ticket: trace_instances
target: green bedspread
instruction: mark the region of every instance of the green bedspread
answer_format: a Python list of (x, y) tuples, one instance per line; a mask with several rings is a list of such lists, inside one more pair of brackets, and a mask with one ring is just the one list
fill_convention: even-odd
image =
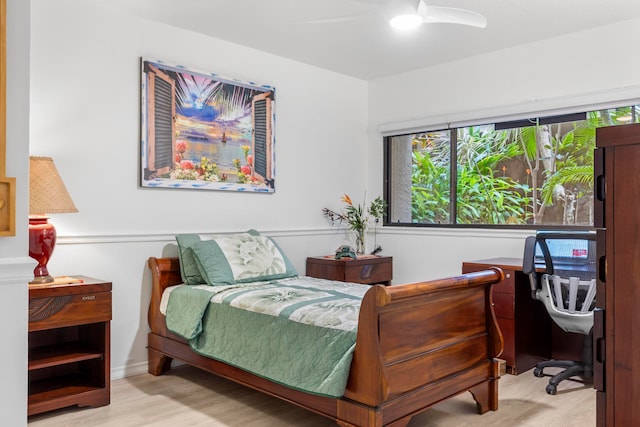
[(317, 394), (338, 397), (344, 394), (356, 339), (357, 323), (361, 300), (369, 286), (302, 277), (267, 283), (263, 282), (229, 286), (181, 285), (173, 288), (169, 297), (166, 310), (167, 328), (189, 340), (194, 351), (251, 372), (290, 387)]

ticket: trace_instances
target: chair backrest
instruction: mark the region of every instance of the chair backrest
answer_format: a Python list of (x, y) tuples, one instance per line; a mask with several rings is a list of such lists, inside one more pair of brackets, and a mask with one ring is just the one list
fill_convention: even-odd
[[(566, 331), (588, 334), (593, 324), (593, 309), (595, 305), (596, 289), (596, 269), (595, 232), (541, 232), (526, 239), (523, 261), (523, 272), (529, 275), (533, 298), (542, 301), (554, 322)], [(537, 280), (539, 274), (542, 280)]]
[(558, 275), (554, 275), (544, 274), (542, 278), (548, 288), (553, 298), (554, 307), (559, 310), (568, 313), (586, 313), (593, 310), (593, 304), (595, 299), (596, 283), (596, 279), (586, 280), (581, 280), (577, 277), (564, 278)]

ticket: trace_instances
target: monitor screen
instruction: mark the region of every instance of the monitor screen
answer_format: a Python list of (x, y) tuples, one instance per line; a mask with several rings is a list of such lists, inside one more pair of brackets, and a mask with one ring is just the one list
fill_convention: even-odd
[[(587, 260), (589, 257), (589, 240), (579, 239), (545, 239), (548, 248), (552, 258), (560, 259), (564, 259), (568, 261), (572, 260), (578, 262)], [(542, 251), (539, 245), (536, 246), (536, 257), (542, 257)]]

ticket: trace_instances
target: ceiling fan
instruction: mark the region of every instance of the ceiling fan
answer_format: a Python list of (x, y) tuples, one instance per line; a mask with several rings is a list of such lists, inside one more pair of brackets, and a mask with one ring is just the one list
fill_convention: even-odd
[(419, 0), (415, 13), (409, 14), (397, 15), (390, 20), (391, 26), (398, 29), (404, 30), (416, 28), (423, 23), (446, 23), (466, 25), (481, 28), (485, 28), (487, 24), (487, 19), (481, 14), (468, 10), (456, 8), (427, 5), (424, 0)]
[[(383, 15), (392, 17), (389, 22), (394, 28), (405, 30), (416, 28), (424, 23), (445, 23), (465, 25), (481, 28), (485, 28), (487, 24), (487, 20), (483, 15), (466, 9), (427, 5), (424, 0), (419, 0), (416, 5), (416, 0), (351, 0), (358, 3), (366, 4), (369, 9), (364, 13), (355, 15), (305, 21), (308, 23), (333, 23), (349, 21), (362, 18), (369, 17), (381, 18), (381, 7), (385, 12)], [(391, 9), (400, 10), (402, 13), (390, 13)]]

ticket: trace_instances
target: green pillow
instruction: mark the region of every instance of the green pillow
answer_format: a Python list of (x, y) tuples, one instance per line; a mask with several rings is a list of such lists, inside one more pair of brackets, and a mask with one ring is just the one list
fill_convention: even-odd
[(231, 284), (273, 280), (297, 276), (298, 274), (295, 268), (275, 242), (269, 237), (253, 235), (246, 233), (197, 242), (191, 246), (200, 274), (207, 284), (214, 286)]
[[(204, 279), (201, 275), (191, 247), (195, 244), (199, 242), (221, 237), (221, 235), (192, 234), (179, 234), (175, 236), (178, 247), (178, 253), (181, 276), (184, 284), (193, 285), (202, 284), (206, 283)], [(259, 235), (258, 231), (252, 229), (242, 234)]]

